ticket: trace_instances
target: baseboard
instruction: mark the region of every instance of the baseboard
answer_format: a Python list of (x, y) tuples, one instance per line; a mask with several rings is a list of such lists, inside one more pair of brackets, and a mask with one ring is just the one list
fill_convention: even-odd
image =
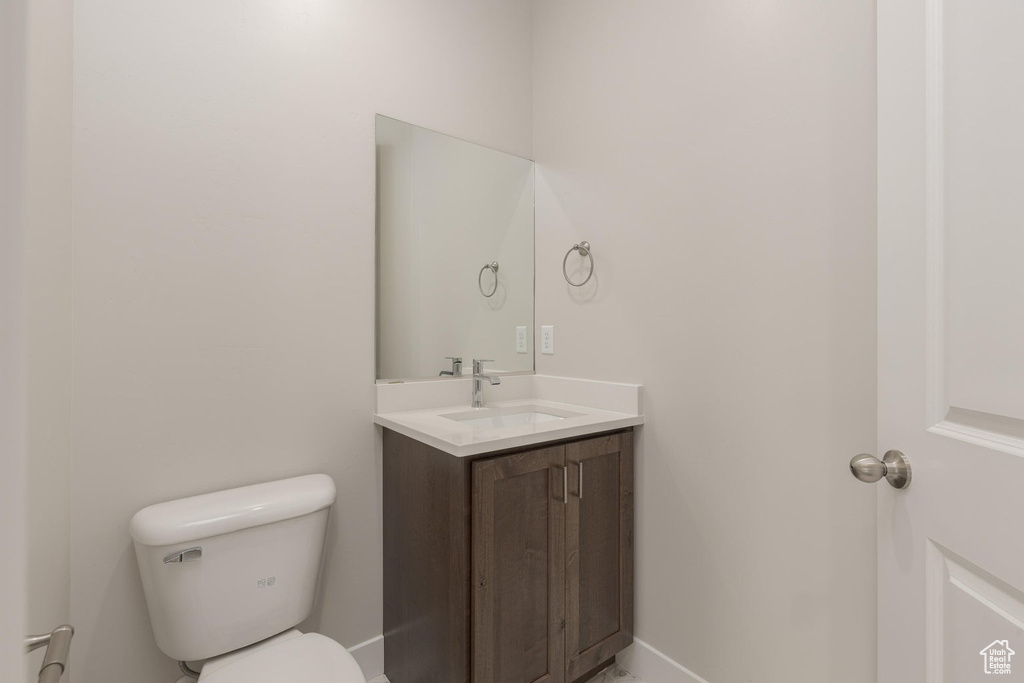
[[(641, 640), (634, 638), (634, 643), (617, 655), (616, 660), (619, 666), (635, 675), (646, 683), (709, 683), (707, 681)], [(379, 635), (349, 649), (363, 672), (365, 678), (369, 680), (384, 674), (384, 645), (383, 636)]]
[(369, 680), (381, 676), (384, 672), (384, 644), (383, 635), (379, 635), (348, 649), (359, 665), (365, 678)]
[(634, 638), (634, 643), (618, 654), (616, 660), (618, 665), (636, 676), (646, 683), (709, 683), (707, 681), (641, 640)]

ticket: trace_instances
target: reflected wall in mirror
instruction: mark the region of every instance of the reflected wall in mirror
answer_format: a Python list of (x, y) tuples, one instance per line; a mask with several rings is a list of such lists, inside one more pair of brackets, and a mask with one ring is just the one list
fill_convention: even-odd
[(493, 359), (486, 367), (487, 372), (518, 372), (534, 370), (534, 162), (390, 118), (378, 115), (376, 121), (377, 177), (377, 308), (376, 367), (378, 379), (436, 378), (452, 371), (451, 357), (462, 358), (461, 374), (472, 375), (472, 358)]

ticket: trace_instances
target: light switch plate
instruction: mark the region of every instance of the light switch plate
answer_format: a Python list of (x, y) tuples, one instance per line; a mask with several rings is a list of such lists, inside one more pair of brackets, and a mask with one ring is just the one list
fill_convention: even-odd
[(516, 353), (520, 354), (524, 354), (528, 352), (527, 331), (527, 326), (516, 326)]
[(550, 355), (554, 354), (554, 326), (549, 325), (541, 326), (541, 347), (542, 353)]

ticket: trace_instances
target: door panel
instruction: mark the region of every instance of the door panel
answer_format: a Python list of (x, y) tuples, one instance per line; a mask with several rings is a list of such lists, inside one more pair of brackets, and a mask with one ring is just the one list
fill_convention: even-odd
[(1020, 266), (1024, 245), (1024, 134), (1019, 123), (1024, 112), (1024, 45), (1018, 37), (1024, 25), (1024, 6), (1015, 0), (890, 0), (878, 4), (879, 96), (879, 451), (901, 449), (913, 463), (913, 481), (906, 491), (879, 487), (878, 552), (879, 574), (879, 679), (881, 683), (967, 683), (991, 679), (987, 647), (1020, 653), (998, 680), (1024, 681), (1024, 453), (1024, 270)]
[(570, 478), (566, 544), (566, 613), (567, 680), (571, 681), (592, 669), (632, 642), (633, 466), (632, 433), (606, 436), (566, 445), (566, 461)]
[[(1024, 603), (1021, 592), (952, 552), (930, 542), (927, 551), (927, 563), (930, 576), (927, 582), (935, 593), (931, 598), (931, 609), (939, 609), (935, 616), (936, 625), (941, 625), (941, 631), (936, 631), (937, 641), (933, 650), (934, 671), (943, 673), (940, 680), (965, 682), (982, 680), (998, 670), (981, 653), (997, 640), (1007, 640), (1010, 648), (1018, 647), (1024, 634)], [(1009, 655), (1010, 674), (999, 673), (1001, 680), (1021, 680), (1021, 671), (1013, 672), (1013, 656)], [(984, 639), (983, 634), (993, 634), (993, 639), (970, 648), (964, 644)]]
[(1024, 309), (1018, 298), (1024, 290), (1024, 268), (1020, 268), (1024, 242), (1021, 220), (1024, 215), (1024, 129), (1024, 100), (1019, 85), (1024, 74), (1024, 45), (1019, 37), (1024, 25), (1024, 3), (1008, 0), (947, 0), (933, 9), (944, 29), (934, 36), (933, 55), (941, 70), (931, 86), (942, 91), (930, 105), (941, 110), (941, 140), (935, 139), (933, 153), (942, 153), (943, 178), (935, 178), (936, 197), (944, 203), (934, 227), (945, 232), (945, 266), (941, 284), (945, 290), (946, 345), (943, 362), (948, 379), (945, 398), (950, 406), (1022, 422), (1024, 414), (1024, 354)]
[(562, 683), (564, 679), (565, 550), (564, 447), (560, 446), (473, 463), (473, 666), (475, 683)]

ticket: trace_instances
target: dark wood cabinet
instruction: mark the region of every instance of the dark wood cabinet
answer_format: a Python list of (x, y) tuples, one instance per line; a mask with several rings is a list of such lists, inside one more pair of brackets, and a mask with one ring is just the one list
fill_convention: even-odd
[(561, 636), (565, 613), (565, 569), (566, 506), (563, 499), (565, 479), (563, 446), (479, 461), (473, 464), (472, 564), (473, 568), (473, 682), (478, 683), (518, 682), (561, 683), (565, 681), (564, 640)]
[(566, 632), (567, 680), (572, 681), (603, 663), (632, 642), (633, 570), (633, 461), (631, 433), (610, 435), (567, 444), (565, 448), (569, 479), (573, 484), (568, 500), (566, 522)]
[(457, 458), (392, 431), (384, 429), (384, 624), (385, 672), (392, 683), (575, 683), (595, 673), (632, 641), (633, 567), (633, 469), (632, 430), (549, 444), (522, 451), (491, 454), (477, 458)]

